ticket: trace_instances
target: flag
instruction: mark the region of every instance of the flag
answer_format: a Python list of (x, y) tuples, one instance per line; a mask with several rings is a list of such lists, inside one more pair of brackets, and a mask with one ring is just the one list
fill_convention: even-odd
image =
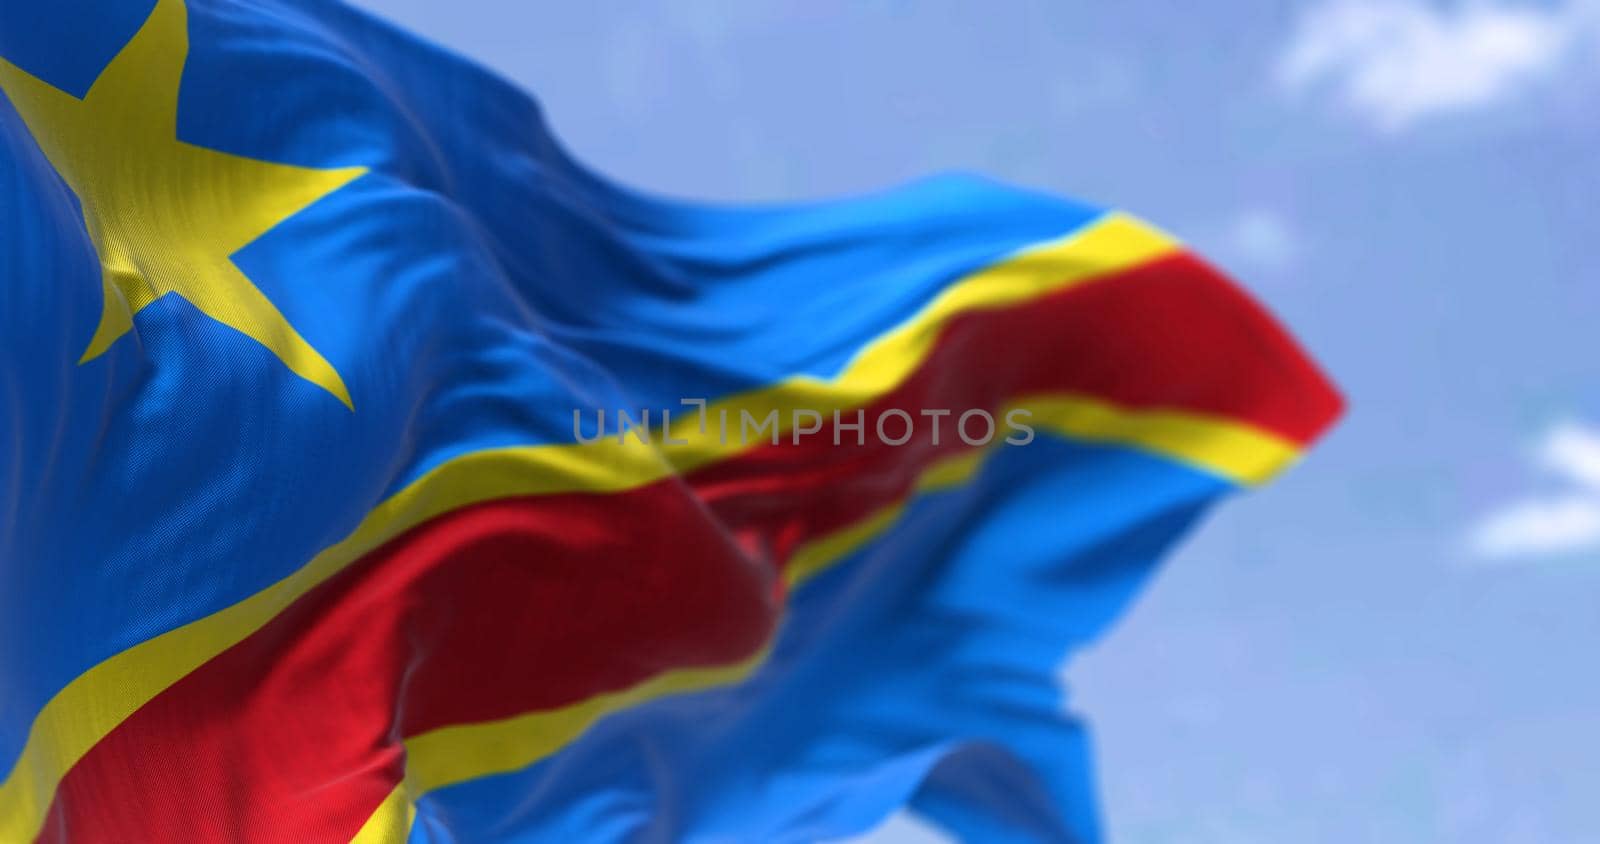
[(902, 808), (969, 840), (1095, 840), (1099, 835), (1087, 738), (1054, 679), (1061, 658), (1102, 631), (1210, 502), (1289, 466), (1339, 412), (1336, 393), (1269, 315), (1174, 239), (1124, 213), (958, 174), (846, 201), (757, 207), (712, 206), (643, 195), (591, 174), (556, 145), (532, 99), (488, 72), (354, 9), (328, 0), (0, 1), (0, 221), (0, 841), (806, 841), (859, 833)]

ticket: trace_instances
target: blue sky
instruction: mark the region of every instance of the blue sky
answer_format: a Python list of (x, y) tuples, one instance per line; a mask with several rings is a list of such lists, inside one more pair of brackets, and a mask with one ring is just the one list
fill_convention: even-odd
[[(1231, 270), (1293, 327), (1351, 397), (1351, 415), (1307, 463), (1268, 491), (1231, 503), (1181, 550), (1134, 611), (1107, 640), (1066, 668), (1075, 706), (1093, 718), (1111, 837), (1126, 842), (1577, 841), (1600, 835), (1600, 493), (1600, 371), (1593, 342), (1600, 306), (1600, 117), (1600, 2), (1341, 0), (1282, 2), (744, 2), (740, 0), (533, 4), (511, 0), (366, 0), (363, 4), (497, 68), (537, 94), (567, 145), (609, 175), (662, 192), (731, 200), (791, 199), (861, 192), (942, 170), (966, 169), (1130, 209), (1174, 231)], [(899, 820), (884, 840), (916, 840), (924, 833)]]

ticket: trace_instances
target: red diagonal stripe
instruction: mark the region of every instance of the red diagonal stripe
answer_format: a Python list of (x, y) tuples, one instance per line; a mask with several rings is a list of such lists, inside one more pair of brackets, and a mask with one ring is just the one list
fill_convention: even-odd
[[(758, 650), (776, 616), (773, 569), (800, 543), (853, 522), (904, 496), (918, 473), (937, 455), (964, 447), (946, 419), (942, 446), (932, 446), (926, 425), (908, 446), (856, 445), (852, 434), (837, 448), (826, 430), (795, 445), (766, 446), (693, 473), (615, 495), (553, 495), (497, 501), (452, 511), (401, 536), (311, 591), (272, 622), (153, 699), (92, 749), (64, 778), (43, 837), (84, 841), (167, 840), (315, 841), (348, 839), (402, 776), (399, 739), (435, 728), (554, 707), (627, 686), (668, 667), (736, 662)], [(1238, 419), (1305, 443), (1336, 415), (1339, 400), (1287, 337), (1251, 303), (1190, 257), (1179, 256), (1017, 306), (966, 314), (951, 322), (914, 376), (868, 410), (869, 421), (883, 408), (994, 408), (1013, 396), (1044, 392), (1086, 393), (1129, 406), (1174, 408)]]

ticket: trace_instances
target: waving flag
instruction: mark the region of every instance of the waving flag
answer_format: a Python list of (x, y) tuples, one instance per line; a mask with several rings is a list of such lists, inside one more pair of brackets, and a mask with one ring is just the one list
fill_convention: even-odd
[(968, 177), (943, 177), (864, 199), (790, 207), (720, 208), (639, 196), (584, 171), (555, 146), (532, 100), (483, 70), (327, 0), (0, 0), (0, 490), (0, 841), (809, 840), (858, 833), (905, 806), (972, 840), (1094, 840), (1097, 830), (1085, 739), (1052, 678), (1061, 657), (1102, 630), (1207, 503), (1289, 465), (1338, 412), (1337, 396), (1271, 318), (1175, 241), (1126, 215)]

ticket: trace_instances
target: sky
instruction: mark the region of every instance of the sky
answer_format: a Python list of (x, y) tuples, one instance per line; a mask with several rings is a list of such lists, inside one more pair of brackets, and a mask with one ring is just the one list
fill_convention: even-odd
[[(942, 170), (969, 170), (1130, 210), (1174, 232), (1230, 271), (1289, 324), (1349, 396), (1350, 415), (1306, 462), (1274, 486), (1229, 503), (1180, 549), (1135, 608), (1107, 638), (1063, 668), (1073, 707), (1092, 721), (1109, 836), (1123, 842), (1564, 842), (1600, 839), (1600, 375), (1594, 346), (1600, 295), (1600, 0), (1433, 2), (1426, 0), (991, 2), (669, 0), (562, 3), (515, 0), (360, 0), (362, 4), (496, 68), (537, 95), (568, 147), (610, 176), (656, 191), (721, 200), (782, 200), (862, 193)], [(875, 836), (878, 841), (929, 841), (929, 831), (902, 817)]]

